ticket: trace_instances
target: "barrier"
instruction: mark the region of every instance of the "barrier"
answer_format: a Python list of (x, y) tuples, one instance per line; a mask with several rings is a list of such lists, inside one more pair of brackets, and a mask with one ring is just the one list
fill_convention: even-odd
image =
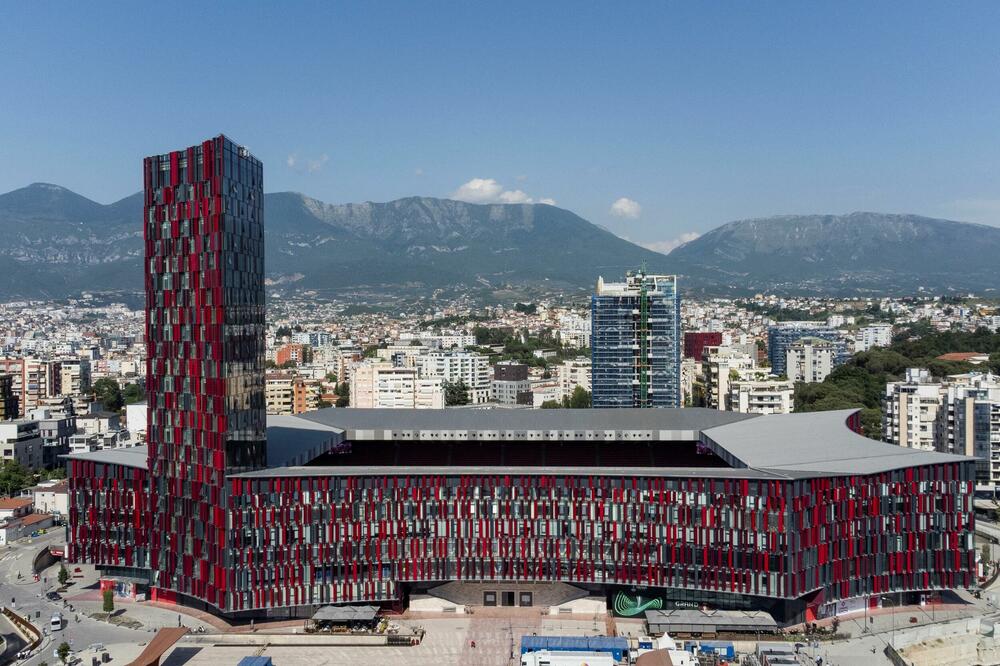
[(30, 651), (35, 649), (41, 644), (42, 636), (41, 632), (32, 624), (24, 618), (12, 611), (5, 606), (2, 611), (4, 616), (9, 620), (16, 630), (29, 645), (26, 649)]

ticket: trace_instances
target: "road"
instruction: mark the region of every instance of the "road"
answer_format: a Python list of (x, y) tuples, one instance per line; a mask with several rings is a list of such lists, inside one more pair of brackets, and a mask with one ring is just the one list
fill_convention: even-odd
[[(94, 620), (64, 608), (62, 601), (51, 602), (45, 598), (45, 593), (58, 587), (57, 577), (58, 565), (43, 572), (43, 580), (33, 581), (31, 566), (35, 555), (41, 548), (63, 543), (64, 535), (60, 528), (27, 543), (21, 542), (0, 548), (0, 585), (4, 597), (0, 602), (23, 616), (28, 615), (35, 626), (48, 633), (40, 649), (30, 658), (18, 663), (36, 666), (43, 662), (53, 663), (53, 647), (65, 640), (77, 652), (94, 643), (104, 644), (148, 641), (151, 635), (148, 631), (127, 629)], [(62, 613), (66, 621), (64, 630), (53, 632), (47, 631), (52, 615), (57, 611)]]

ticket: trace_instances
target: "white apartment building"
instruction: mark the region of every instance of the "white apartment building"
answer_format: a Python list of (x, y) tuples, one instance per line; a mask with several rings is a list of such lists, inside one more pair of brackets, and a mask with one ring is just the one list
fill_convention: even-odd
[(786, 375), (792, 382), (821, 383), (832, 371), (837, 353), (836, 347), (829, 341), (809, 336), (799, 339), (788, 346), (786, 352)]
[(937, 449), (944, 452), (973, 456), (979, 459), (977, 466), (977, 479), (995, 487), (1000, 485), (1000, 377), (990, 374), (970, 373), (961, 375), (951, 375), (944, 382), (941, 392), (942, 404), (938, 414), (937, 431)]
[(704, 349), (702, 366), (705, 406), (715, 409), (729, 411), (730, 384), (734, 379), (738, 379), (740, 371), (755, 368), (755, 361), (749, 355), (726, 346), (709, 346)]
[(435, 351), (418, 358), (419, 377), (440, 377), (444, 382), (453, 383), (463, 382), (468, 388), (470, 404), (482, 404), (489, 401), (491, 389), (491, 373), (488, 357), (474, 352), (462, 351)]
[(905, 381), (888, 383), (883, 401), (883, 439), (890, 443), (909, 448), (924, 450), (935, 450), (938, 413), (942, 403), (941, 384), (934, 381), (927, 370), (912, 368), (906, 371)]
[(89, 360), (77, 358), (75, 359), (65, 359), (60, 362), (61, 385), (60, 390), (61, 394), (71, 396), (79, 395), (85, 392), (89, 389), (91, 382), (91, 365)]
[(575, 313), (559, 314), (558, 321), (558, 327), (556, 333), (559, 340), (565, 345), (577, 348), (589, 348), (591, 340), (591, 321), (589, 316), (582, 316)]
[(859, 352), (863, 351), (867, 351), (875, 347), (888, 347), (892, 342), (893, 328), (891, 324), (875, 324), (861, 328), (858, 332), (855, 341), (855, 351)]
[(444, 393), (442, 377), (420, 377), (416, 368), (394, 366), (390, 363), (364, 362), (354, 366), (350, 386), (350, 407), (355, 408), (400, 408), (439, 409), (444, 407)]
[(591, 388), (591, 358), (579, 357), (563, 361), (557, 368), (557, 376), (562, 397), (570, 397), (577, 386), (581, 387), (589, 392)]
[(741, 413), (764, 414), (787, 414), (792, 412), (794, 407), (794, 383), (789, 380), (768, 379), (764, 378), (746, 379), (741, 378), (730, 382), (728, 405), (730, 410)]

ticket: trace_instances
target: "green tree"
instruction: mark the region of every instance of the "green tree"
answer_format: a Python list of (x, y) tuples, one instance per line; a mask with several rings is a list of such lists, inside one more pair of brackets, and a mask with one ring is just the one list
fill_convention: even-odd
[(103, 604), (102, 608), (103, 612), (110, 614), (114, 612), (114, 594), (112, 589), (106, 589), (102, 594), (103, 600)]
[(126, 385), (122, 392), (122, 396), (125, 404), (132, 404), (140, 402), (146, 398), (145, 393), (139, 385), (135, 383), (131, 383)]
[(317, 409), (323, 409), (328, 408), (333, 406), (334, 405), (330, 402), (325, 400), (320, 399), (317, 403)]
[(350, 386), (348, 382), (342, 382), (337, 385), (335, 389), (335, 394), (338, 396), (336, 401), (335, 406), (339, 408), (348, 407), (350, 404)]
[(71, 651), (71, 647), (68, 643), (64, 641), (58, 647), (56, 651), (57, 656), (63, 664), (66, 664)]
[(546, 400), (541, 404), (540, 409), (559, 409), (565, 407), (561, 402), (554, 400)]
[(61, 587), (65, 587), (69, 579), (69, 573), (64, 565), (60, 565), (60, 568), (58, 572), (57, 577), (59, 583)]
[(102, 403), (103, 408), (108, 411), (117, 412), (123, 407), (124, 403), (120, 386), (114, 379), (108, 378), (100, 378), (91, 386), (91, 392), (95, 400)]
[(443, 386), (445, 394), (445, 406), (455, 406), (468, 405), (470, 402), (468, 386), (461, 379), (457, 382), (444, 382)]
[(15, 461), (9, 460), (0, 461), (0, 492), (12, 496), (24, 488), (29, 487), (32, 483), (32, 477), (28, 470)]
[(581, 386), (576, 386), (571, 395), (567, 398), (568, 408), (579, 409), (591, 408), (591, 393), (589, 392)]

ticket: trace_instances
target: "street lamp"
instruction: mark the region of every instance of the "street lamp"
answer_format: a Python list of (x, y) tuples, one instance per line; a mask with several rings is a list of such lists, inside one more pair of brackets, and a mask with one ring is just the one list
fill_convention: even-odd
[(894, 647), (895, 617), (895, 608), (899, 608), (898, 607), (898, 603), (894, 602), (893, 600), (886, 596), (882, 596), (881, 599), (884, 603), (890, 603), (894, 608), (892, 612), (892, 629), (891, 640), (890, 644)]

